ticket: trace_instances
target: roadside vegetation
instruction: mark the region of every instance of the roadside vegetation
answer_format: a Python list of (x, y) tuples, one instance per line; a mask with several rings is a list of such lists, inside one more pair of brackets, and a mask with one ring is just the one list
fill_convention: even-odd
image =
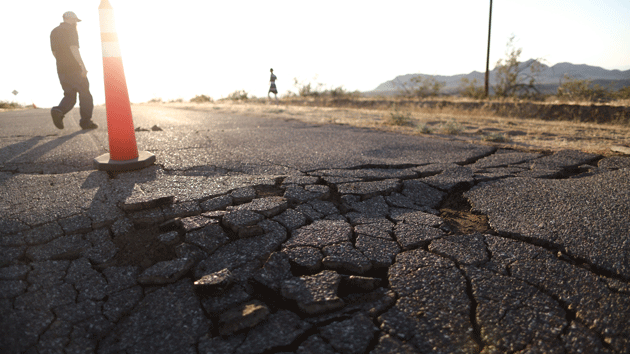
[(294, 79), (293, 89), (279, 95), (279, 101), (265, 97), (255, 97), (245, 90), (237, 90), (217, 100), (205, 95), (197, 95), (188, 102), (155, 100), (149, 103), (172, 104), (177, 107), (286, 119), (295, 119), (314, 124), (341, 124), (418, 135), (430, 135), (435, 137), (530, 150), (576, 149), (599, 154), (611, 154), (611, 145), (630, 145), (630, 86), (615, 90), (587, 80), (564, 76), (553, 95), (540, 93), (537, 83), (544, 62), (539, 59), (520, 61), (521, 48), (516, 48), (513, 36), (506, 45), (505, 57), (496, 62), (495, 81), (490, 96), (486, 97), (483, 84), (475, 80), (462, 79), (457, 92), (443, 92), (445, 84), (434, 77), (418, 75), (405, 83), (395, 83), (398, 89), (394, 95), (369, 96), (356, 91), (350, 91), (341, 86), (336, 87), (323, 84), (315, 78), (311, 82)]
[(2, 101), (0, 101), (0, 109), (11, 109), (24, 108), (24, 106), (16, 102)]

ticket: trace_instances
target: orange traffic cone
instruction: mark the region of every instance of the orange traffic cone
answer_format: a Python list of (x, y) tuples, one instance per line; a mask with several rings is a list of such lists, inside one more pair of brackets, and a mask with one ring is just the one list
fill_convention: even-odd
[(114, 19), (114, 11), (108, 0), (102, 0), (99, 7), (99, 11), (101, 35), (107, 120), (110, 153), (104, 154), (94, 159), (95, 169), (107, 171), (123, 171), (143, 168), (155, 163), (155, 156), (147, 151), (138, 152), (136, 142), (130, 103)]

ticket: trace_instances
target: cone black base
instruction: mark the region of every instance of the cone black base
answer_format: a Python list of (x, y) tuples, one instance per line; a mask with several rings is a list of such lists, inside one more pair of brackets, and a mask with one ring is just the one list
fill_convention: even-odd
[(155, 155), (146, 151), (138, 151), (138, 158), (127, 160), (111, 160), (109, 152), (98, 157), (93, 160), (94, 167), (98, 170), (105, 171), (125, 171), (142, 169), (151, 165), (156, 161)]

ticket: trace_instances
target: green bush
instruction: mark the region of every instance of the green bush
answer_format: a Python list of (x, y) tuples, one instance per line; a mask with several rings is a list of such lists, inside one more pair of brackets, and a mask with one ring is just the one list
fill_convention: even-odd
[(215, 101), (211, 97), (204, 95), (198, 95), (189, 100), (191, 101), (189, 102), (198, 103), (202, 103), (211, 102)]

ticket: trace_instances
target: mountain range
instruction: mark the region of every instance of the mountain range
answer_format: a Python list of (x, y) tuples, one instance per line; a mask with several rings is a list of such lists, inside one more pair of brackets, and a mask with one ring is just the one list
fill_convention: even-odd
[[(609, 70), (599, 67), (587, 65), (581, 65), (563, 62), (550, 66), (542, 64), (542, 71), (538, 73), (536, 81), (537, 88), (543, 93), (556, 93), (559, 85), (566, 75), (576, 79), (584, 79), (591, 80), (593, 84), (597, 84), (617, 90), (624, 87), (630, 86), (630, 70), (623, 71), (617, 70)], [(479, 86), (483, 87), (485, 78), (485, 72), (472, 71), (471, 73), (448, 76), (420, 74), (408, 74), (398, 76), (392, 80), (387, 81), (377, 86), (370, 94), (395, 94), (402, 85), (412, 86), (410, 80), (414, 77), (421, 76), (419, 77), (428, 78), (432, 77), (436, 80), (445, 84), (441, 92), (446, 94), (455, 93), (459, 90), (462, 78), (466, 78), (472, 82), (476, 79)], [(497, 83), (496, 76), (497, 69), (490, 70), (489, 83), (491, 87)], [(525, 66), (531, 64), (533, 58), (521, 64)]]

